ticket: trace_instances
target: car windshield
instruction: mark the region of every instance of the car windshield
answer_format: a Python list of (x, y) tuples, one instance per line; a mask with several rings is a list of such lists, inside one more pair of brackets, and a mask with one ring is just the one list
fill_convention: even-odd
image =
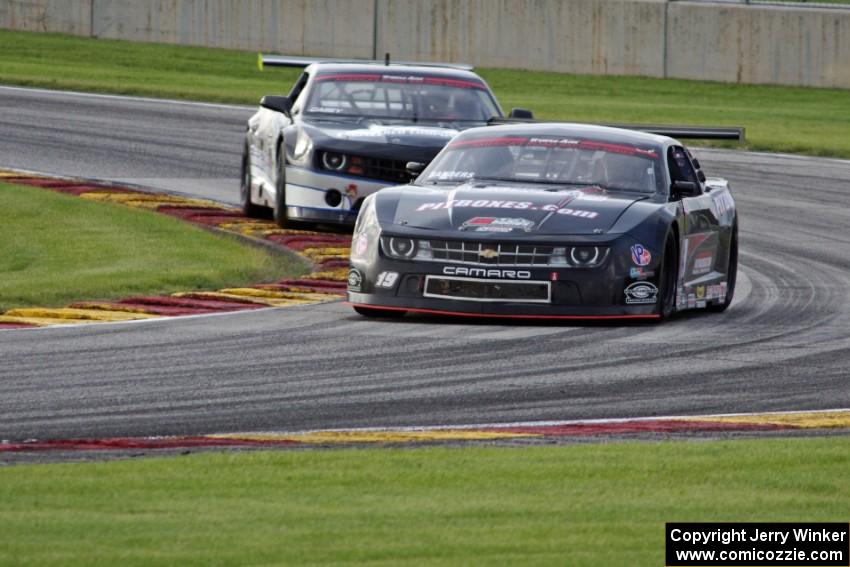
[(647, 193), (654, 193), (660, 189), (661, 163), (658, 152), (652, 147), (641, 147), (615, 142), (564, 137), (511, 135), (512, 136), (460, 137), (447, 146), (417, 180), (417, 184), (455, 183), (476, 179), (483, 180), (561, 185), (590, 185), (612, 190)]
[(431, 121), (466, 121), (485, 122), (495, 116), (500, 116), (500, 112), (486, 86), (481, 82), (432, 76), (348, 73), (317, 75), (306, 105), (305, 112), (314, 115), (321, 114), (341, 116), (364, 116), (368, 117)]

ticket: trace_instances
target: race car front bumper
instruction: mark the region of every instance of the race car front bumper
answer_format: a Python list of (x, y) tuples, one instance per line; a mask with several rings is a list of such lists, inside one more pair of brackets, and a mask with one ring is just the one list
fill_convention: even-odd
[(287, 218), (291, 220), (353, 225), (356, 219), (361, 204), (365, 197), (391, 184), (380, 180), (321, 172), (302, 167), (286, 166), (286, 191), (285, 200), (287, 208)]
[[(657, 297), (651, 303), (627, 304), (624, 290), (634, 283), (628, 273), (617, 275), (616, 262), (612, 261), (598, 268), (584, 269), (544, 267), (510, 269), (467, 267), (433, 262), (419, 263), (400, 261), (382, 257), (369, 265), (353, 262), (349, 272), (348, 301), (354, 306), (435, 314), (489, 317), (580, 319), (657, 319)], [(655, 284), (646, 281), (655, 290)]]

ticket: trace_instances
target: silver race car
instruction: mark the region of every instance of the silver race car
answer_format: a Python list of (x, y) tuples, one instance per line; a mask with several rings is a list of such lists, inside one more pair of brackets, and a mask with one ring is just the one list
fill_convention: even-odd
[[(258, 110), (248, 121), (242, 161), (241, 203), (245, 215), (258, 216), (268, 207), (281, 227), (301, 222), (343, 224), (353, 224), (363, 199), (383, 187), (408, 183), (412, 178), (405, 166), (407, 162), (429, 163), (455, 134), (464, 129), (487, 124), (489, 120), (502, 118), (502, 111), (488, 85), (467, 66), (432, 64), (390, 64), (386, 62), (344, 62), (314, 61), (291, 57), (262, 56), (265, 65), (306, 67), (287, 96), (264, 96)], [(523, 109), (514, 109), (510, 116), (529, 119), (532, 113)]]

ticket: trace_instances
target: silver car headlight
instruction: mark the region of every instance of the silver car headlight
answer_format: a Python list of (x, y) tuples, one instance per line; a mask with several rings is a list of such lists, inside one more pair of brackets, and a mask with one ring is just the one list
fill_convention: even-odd
[(307, 167), (311, 165), (313, 153), (313, 141), (303, 129), (299, 129), (297, 135), (295, 143), (291, 150), (287, 145), (287, 160), (290, 164), (302, 167)]
[(374, 193), (365, 199), (358, 215), (353, 232), (350, 257), (352, 261), (366, 261), (376, 248), (380, 237), (380, 229), (374, 204)]

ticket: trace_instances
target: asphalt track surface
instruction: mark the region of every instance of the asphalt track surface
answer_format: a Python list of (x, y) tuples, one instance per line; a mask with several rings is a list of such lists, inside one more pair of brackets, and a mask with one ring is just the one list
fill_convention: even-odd
[[(704, 150), (698, 154), (708, 174), (730, 178), (740, 213), (741, 271), (735, 302), (725, 314), (689, 314), (662, 325), (494, 324), (423, 317), (385, 322), (362, 319), (341, 303), (135, 323), (0, 332), (0, 439), (55, 438), (485, 423), (787, 410), (850, 408), (850, 161)], [(235, 202), (242, 126), (251, 109), (96, 97), (0, 88), (0, 166), (122, 180)]]

